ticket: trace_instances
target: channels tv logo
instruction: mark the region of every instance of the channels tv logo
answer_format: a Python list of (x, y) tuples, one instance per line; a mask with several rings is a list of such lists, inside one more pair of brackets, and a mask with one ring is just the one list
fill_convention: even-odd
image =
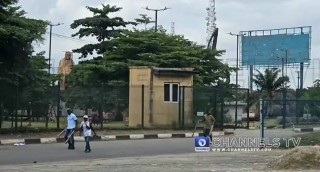
[(199, 136), (195, 138), (195, 151), (198, 152), (209, 152), (210, 150), (210, 142), (209, 137), (203, 137)]

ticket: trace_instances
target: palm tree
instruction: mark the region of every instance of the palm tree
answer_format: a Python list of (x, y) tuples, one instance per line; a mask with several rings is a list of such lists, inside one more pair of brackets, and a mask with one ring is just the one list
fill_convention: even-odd
[(262, 94), (262, 98), (266, 98), (273, 99), (275, 92), (279, 91), (283, 86), (284, 84), (289, 82), (289, 77), (285, 76), (281, 76), (279, 77), (280, 70), (275, 68), (271, 68), (273, 69), (266, 69), (264, 73), (264, 74), (257, 70), (258, 74), (254, 75), (254, 77), (253, 81), (257, 87), (259, 92)]
[[(245, 109), (249, 110), (249, 106), (250, 107), (258, 103), (260, 98), (266, 99), (266, 98), (271, 100), (275, 97), (275, 93), (281, 89), (282, 89), (284, 84), (288, 82), (289, 82), (289, 78), (286, 76), (280, 76), (279, 78), (279, 72), (280, 74), (281, 70), (273, 68), (271, 69), (266, 69), (263, 74), (261, 72), (257, 70), (258, 73), (255, 75), (253, 81), (257, 87), (257, 91), (253, 91), (249, 96), (248, 99), (247, 97), (249, 103), (247, 108)], [(270, 111), (271, 113), (271, 108)]]

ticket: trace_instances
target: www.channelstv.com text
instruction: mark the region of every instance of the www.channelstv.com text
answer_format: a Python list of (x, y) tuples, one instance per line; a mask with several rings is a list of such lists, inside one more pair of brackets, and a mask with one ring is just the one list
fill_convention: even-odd
[(263, 152), (270, 151), (273, 149), (271, 148), (212, 148), (211, 150), (214, 152)]

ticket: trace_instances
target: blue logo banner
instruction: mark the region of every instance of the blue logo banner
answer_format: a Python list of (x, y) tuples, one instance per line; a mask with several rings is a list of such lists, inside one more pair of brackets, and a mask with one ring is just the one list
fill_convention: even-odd
[(210, 150), (210, 138), (208, 137), (197, 136), (199, 137), (195, 137), (195, 151), (198, 152), (209, 152)]

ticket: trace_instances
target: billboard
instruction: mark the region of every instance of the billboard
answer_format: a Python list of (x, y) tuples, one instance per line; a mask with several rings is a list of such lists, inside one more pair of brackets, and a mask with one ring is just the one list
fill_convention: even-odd
[(289, 64), (305, 62), (309, 62), (310, 58), (311, 36), (311, 27), (307, 27), (307, 29), (304, 27), (297, 28), (293, 28), (277, 29), (257, 31), (252, 31), (240, 32), (241, 38), (241, 56), (242, 66), (256, 65), (261, 66), (277, 66), (283, 63)]

